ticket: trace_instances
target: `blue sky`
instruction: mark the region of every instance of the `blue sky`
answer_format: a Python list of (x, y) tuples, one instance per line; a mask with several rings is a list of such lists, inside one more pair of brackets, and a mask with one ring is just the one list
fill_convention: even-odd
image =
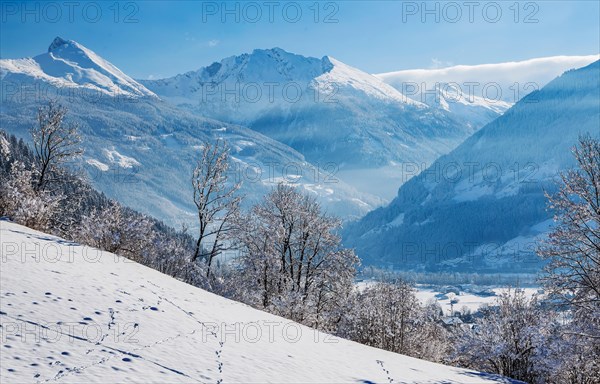
[(2, 58), (29, 57), (44, 52), (55, 36), (76, 40), (99, 54), (135, 78), (166, 77), (205, 66), (224, 57), (251, 51), (255, 48), (271, 48), (276, 46), (292, 52), (319, 57), (330, 55), (353, 66), (372, 73), (415, 68), (426, 68), (456, 64), (482, 64), (557, 55), (584, 55), (600, 53), (600, 1), (457, 1), (453, 2), (391, 1), (284, 2), (276, 1), (239, 2), (153, 1), (44, 2), (36, 1), (22, 2), (2, 1), (1, 6), (0, 54)]

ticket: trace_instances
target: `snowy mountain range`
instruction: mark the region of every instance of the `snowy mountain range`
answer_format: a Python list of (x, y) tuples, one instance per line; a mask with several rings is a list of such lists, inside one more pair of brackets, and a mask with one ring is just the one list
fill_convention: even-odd
[[(451, 83), (469, 78), (501, 79), (514, 65), (469, 68), (455, 67), (442, 71), (370, 75), (328, 56), (319, 59), (296, 55), (277, 48), (230, 57), (196, 71), (161, 80), (136, 81), (81, 44), (56, 37), (47, 52), (29, 59), (0, 59), (1, 97), (0, 128), (27, 139), (38, 107), (53, 99), (69, 107), (69, 119), (80, 124), (84, 139), (84, 167), (94, 185), (111, 197), (173, 225), (195, 223), (191, 198), (190, 175), (203, 142), (224, 139), (232, 146), (232, 180), (244, 182), (243, 192), (251, 204), (279, 182), (294, 183), (318, 197), (327, 210), (346, 219), (356, 219), (396, 196), (389, 207), (378, 209), (347, 229), (346, 240), (367, 263), (398, 263), (399, 247), (408, 241), (417, 242), (418, 252), (435, 253), (449, 242), (478, 242), (479, 250), (463, 244), (442, 266), (449, 267), (459, 259), (460, 268), (476, 267), (464, 264), (464, 255), (480, 255), (489, 244), (517, 247), (545, 230), (549, 218), (541, 191), (558, 169), (571, 165), (567, 151), (580, 131), (595, 131), (597, 114), (590, 86), (596, 81), (591, 70), (570, 72), (527, 96), (479, 133), (478, 128), (499, 116), (512, 104), (505, 100), (494, 104), (483, 98), (468, 99)], [(499, 162), (502, 166), (502, 178), (490, 182), (479, 169), (466, 181), (466, 167), (458, 180), (438, 177), (431, 182), (431, 174), (452, 172), (452, 162), (485, 164)], [(403, 94), (404, 81), (418, 82), (426, 77), (440, 81), (435, 93), (426, 93), (422, 103), (414, 92)], [(518, 64), (526, 68), (549, 67), (549, 72), (591, 57)], [(498, 269), (505, 259), (480, 261), (481, 266)], [(433, 167), (396, 192), (397, 188), (433, 163)], [(533, 173), (537, 183), (523, 183), (522, 178)], [(523, 207), (519, 213), (507, 208), (515, 204)], [(590, 105), (576, 102), (581, 98), (592, 100)]]
[(155, 90), (163, 99), (194, 108), (224, 121), (228, 119), (238, 123), (249, 124), (259, 116), (268, 113), (273, 109), (281, 109), (281, 113), (290, 113), (294, 104), (310, 102), (337, 103), (338, 95), (346, 97), (351, 96), (340, 92), (340, 87), (358, 97), (363, 96), (371, 97), (390, 103), (421, 105), (375, 77), (349, 66), (329, 56), (320, 59), (293, 54), (279, 48), (271, 49), (256, 49), (252, 53), (229, 57), (203, 68), (170, 78), (157, 80), (139, 80), (147, 87)]
[(398, 185), (402, 183), (405, 175), (402, 163), (430, 163), (440, 155), (448, 152), (483, 125), (499, 115), (502, 111), (485, 112), (485, 116), (476, 118), (471, 125), (457, 114), (416, 101), (374, 76), (327, 56), (320, 59), (298, 55), (275, 48), (227, 58), (195, 71), (160, 80), (139, 80), (142, 84), (168, 102), (196, 113), (231, 123), (243, 125), (294, 148), (314, 164), (331, 164), (338, 169), (340, 178), (357, 189), (387, 199), (392, 198)]
[[(482, 66), (460, 66), (439, 70), (414, 70), (371, 75), (329, 56), (318, 58), (300, 56), (279, 48), (257, 49), (250, 53), (229, 57), (196, 70), (165, 79), (139, 81), (167, 102), (195, 113), (231, 123), (243, 125), (294, 148), (314, 164), (326, 164), (335, 169), (340, 179), (358, 190), (390, 201), (395, 195), (397, 187), (412, 177), (415, 166), (421, 169), (454, 148), (470, 135), (502, 114), (523, 96), (536, 89), (532, 84), (538, 85), (581, 63), (588, 64), (597, 56), (546, 58), (511, 64), (507, 63)], [(520, 89), (515, 94), (510, 88), (516, 81)]]
[(0, 235), (3, 245), (3, 269), (0, 291), (2, 295), (1, 319), (3, 344), (0, 360), (2, 382), (112, 383), (116, 382), (221, 383), (321, 383), (325, 382), (364, 383), (398, 382), (409, 383), (517, 383), (512, 380), (485, 373), (442, 365), (370, 347), (319, 332), (286, 319), (263, 312), (205, 291), (113, 254), (86, 247), (5, 221), (0, 221)]
[(79, 43), (56, 38), (51, 44), (48, 52), (30, 59), (0, 60), (0, 71), (2, 78), (2, 108), (0, 112), (1, 129), (27, 139), (29, 135), (28, 130), (35, 122), (35, 111), (50, 100), (59, 101), (69, 109), (68, 119), (80, 125), (84, 140), (86, 170), (93, 184), (108, 195), (142, 212), (150, 214), (177, 226), (183, 222), (194, 225), (191, 179), (191, 171), (197, 160), (202, 143), (224, 138), (232, 148), (231, 181), (243, 181), (243, 192), (250, 202), (256, 201), (280, 181), (295, 183), (307, 192), (315, 194), (330, 211), (344, 217), (358, 217), (381, 203), (381, 199), (355, 190), (337, 179), (331, 170), (316, 167), (306, 161), (303, 155), (291, 148), (245, 127), (221, 122), (186, 112), (160, 100), (155, 94)]
[(397, 196), (389, 206), (371, 212), (358, 222), (347, 225), (344, 236), (346, 245), (355, 248), (365, 264), (389, 265), (399, 269), (434, 270), (513, 271), (538, 270), (541, 261), (534, 254), (536, 237), (544, 235), (551, 224), (551, 213), (547, 211), (544, 191), (552, 191), (558, 171), (575, 166), (570, 150), (582, 133), (600, 137), (600, 62), (597, 61), (585, 67), (568, 71), (539, 90), (527, 95), (500, 117), (484, 127), (447, 155), (441, 157), (430, 167), (400, 187)]

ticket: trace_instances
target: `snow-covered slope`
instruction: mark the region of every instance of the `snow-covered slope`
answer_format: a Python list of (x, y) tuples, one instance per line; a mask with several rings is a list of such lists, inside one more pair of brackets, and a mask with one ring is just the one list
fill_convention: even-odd
[(103, 95), (126, 97), (157, 97), (153, 93), (92, 51), (77, 42), (56, 37), (50, 45), (47, 53), (41, 54), (32, 58), (18, 59), (12, 60), (8, 59), (0, 61), (0, 78), (4, 78), (9, 72), (12, 76), (12, 82), (18, 74), (28, 78), (36, 78), (63, 89), (66, 94), (70, 89), (73, 96), (83, 96), (76, 91), (83, 91), (89, 96), (93, 91)]
[(347, 227), (344, 237), (346, 246), (356, 247), (359, 256), (368, 264), (390, 264), (398, 268), (439, 270), (444, 269), (479, 271), (491, 270), (514, 271), (537, 270), (541, 263), (534, 253), (536, 237), (548, 231), (552, 214), (547, 211), (544, 190), (551, 191), (558, 171), (574, 166), (571, 149), (580, 134), (588, 133), (596, 137), (600, 137), (600, 61), (585, 67), (569, 71), (552, 81), (539, 91), (534, 92), (522, 99), (502, 116), (480, 130), (449, 154), (440, 158), (428, 169), (399, 188), (398, 195), (389, 206), (373, 211), (358, 222)]
[(410, 82), (401, 86), (413, 90), (410, 94), (413, 99), (424, 103), (433, 108), (441, 109), (448, 112), (456, 119), (466, 126), (476, 129), (482, 127), (493, 120), (498, 117), (513, 105), (514, 103), (495, 98), (493, 91), (490, 92), (490, 96), (476, 92), (475, 88), (469, 89), (463, 85), (456, 83), (438, 83), (428, 84), (424, 83)]
[[(396, 187), (406, 175), (403, 171), (402, 163), (429, 163), (442, 154), (447, 153), (478, 128), (464, 124), (447, 111), (414, 101), (378, 78), (328, 56), (319, 59), (292, 54), (277, 48), (231, 57), (195, 71), (162, 80), (139, 80), (145, 86), (170, 103), (187, 108), (194, 112), (232, 123), (241, 124), (292, 147), (301, 153), (312, 163), (331, 164), (338, 168), (340, 178), (360, 190), (388, 199), (394, 196)], [(358, 175), (367, 174), (374, 178), (367, 181)]]
[(495, 376), (436, 364), (365, 346), (321, 333), (287, 320), (214, 295), (117, 256), (77, 245), (12, 223), (0, 221), (0, 238), (2, 254), (2, 273), (0, 281), (0, 314), (2, 342), (0, 381), (4, 383), (31, 382), (86, 383), (148, 383), (152, 382), (187, 383), (334, 383), (474, 383), (511, 382)]
[[(58, 101), (69, 109), (68, 120), (80, 124), (83, 137), (85, 167), (93, 184), (100, 190), (129, 206), (178, 226), (183, 222), (196, 225), (190, 178), (192, 169), (198, 160), (202, 142), (224, 138), (232, 148), (231, 181), (243, 181), (242, 192), (246, 195), (248, 204), (256, 201), (280, 181), (294, 183), (304, 190), (317, 196), (329, 211), (345, 218), (358, 217), (382, 203), (381, 199), (358, 191), (339, 180), (333, 169), (314, 166), (292, 148), (247, 128), (210, 119), (179, 109), (161, 100), (141, 85), (132, 80), (106, 61), (92, 54), (90, 50), (75, 42), (56, 39), (51, 47), (51, 52), (32, 59), (14, 60), (0, 60), (0, 66), (3, 70), (0, 128), (25, 139), (29, 137), (29, 129), (35, 122), (35, 111), (50, 100)], [(97, 81), (93, 87), (101, 87), (105, 79), (97, 75), (103, 71), (112, 73), (114, 82), (105, 86), (119, 85), (115, 92), (87, 92), (92, 86), (83, 76)], [(69, 68), (58, 72), (53, 65), (32, 66), (42, 72), (25, 72), (13, 68), (15, 62), (39, 62), (62, 63)], [(78, 77), (72, 74), (79, 68), (94, 68)], [(133, 97), (138, 92), (148, 96)], [(80, 82), (72, 85), (76, 78)]]

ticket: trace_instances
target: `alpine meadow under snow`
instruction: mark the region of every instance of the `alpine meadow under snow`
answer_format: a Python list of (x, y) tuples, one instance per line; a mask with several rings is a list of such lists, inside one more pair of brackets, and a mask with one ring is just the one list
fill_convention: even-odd
[(191, 286), (121, 257), (84, 246), (4, 221), (0, 221), (0, 235), (2, 239), (3, 269), (1, 284), (2, 300), (2, 351), (1, 358), (3, 382), (59, 382), (64, 383), (155, 382), (184, 383), (194, 382), (285, 383), (312, 383), (339, 382), (360, 384), (382, 382), (427, 383), (509, 383), (514, 381), (474, 371), (444, 366), (366, 346), (325, 334), (286, 319), (268, 314)]

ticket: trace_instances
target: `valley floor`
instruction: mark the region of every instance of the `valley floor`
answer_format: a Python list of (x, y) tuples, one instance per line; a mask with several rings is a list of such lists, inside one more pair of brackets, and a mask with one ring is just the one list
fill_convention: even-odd
[[(500, 295), (508, 290), (508, 287), (493, 287), (486, 289), (486, 294), (481, 294), (460, 290), (458, 296), (455, 292), (450, 292), (442, 287), (435, 288), (431, 287), (423, 287), (418, 285), (416, 295), (422, 304), (426, 304), (433, 299), (439, 303), (445, 315), (449, 315), (454, 311), (461, 311), (465, 308), (472, 312), (475, 312), (485, 305), (494, 305)], [(538, 288), (518, 288), (524, 291), (528, 298), (538, 293)]]

